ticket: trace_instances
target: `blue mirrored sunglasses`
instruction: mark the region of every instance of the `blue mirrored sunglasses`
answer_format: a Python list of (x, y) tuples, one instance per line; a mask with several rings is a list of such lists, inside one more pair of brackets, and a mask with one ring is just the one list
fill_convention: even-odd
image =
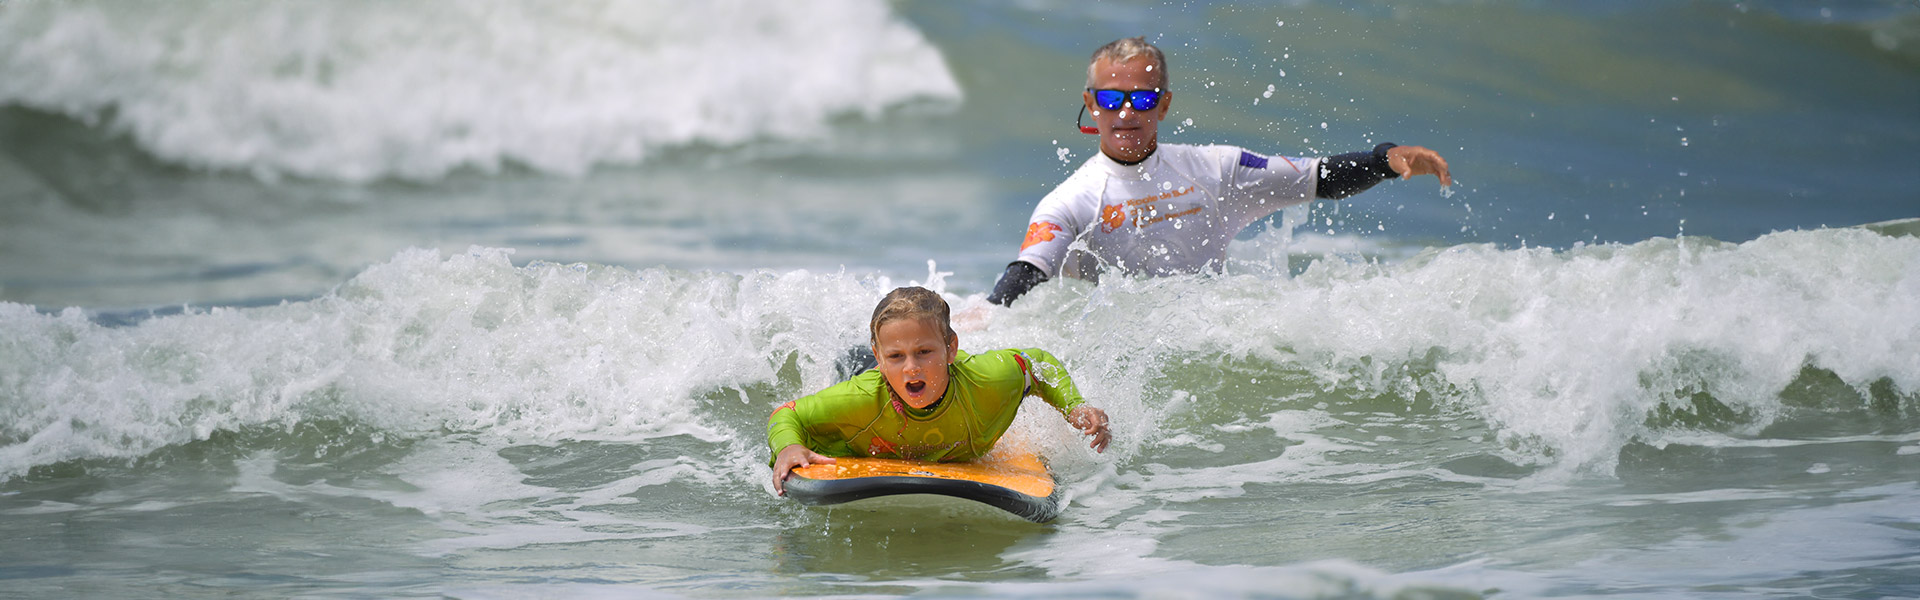
[(1131, 105), (1134, 110), (1143, 111), (1154, 110), (1161, 98), (1162, 92), (1158, 90), (1142, 90), (1126, 91), (1109, 89), (1091, 90), (1096, 105), (1105, 110), (1119, 110), (1124, 102)]

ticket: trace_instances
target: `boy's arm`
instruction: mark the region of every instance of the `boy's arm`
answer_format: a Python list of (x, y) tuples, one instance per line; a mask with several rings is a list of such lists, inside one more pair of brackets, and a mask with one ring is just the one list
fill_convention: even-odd
[(1081, 406), (1085, 401), (1065, 368), (1055, 356), (1044, 350), (1038, 349), (1024, 349), (1019, 351), (1031, 383), (1028, 393), (1037, 396), (1055, 408), (1064, 416), (1069, 414), (1077, 407)]
[(832, 456), (848, 456), (854, 453), (848, 437), (870, 424), (877, 415), (871, 399), (864, 397), (866, 390), (859, 385), (863, 378), (880, 378), (880, 373), (871, 372), (840, 383), (814, 394), (780, 405), (768, 418), (768, 444), (774, 459), (788, 446), (797, 444), (816, 452)]
[(768, 429), (768, 441), (771, 452), (770, 463), (788, 446), (797, 444), (808, 448), (806, 429), (799, 416), (798, 400), (787, 402), (779, 407), (770, 415)]
[(1033, 361), (1028, 366), (1032, 384), (1029, 391), (1039, 396), (1057, 409), (1071, 425), (1093, 439), (1088, 446), (1103, 453), (1111, 439), (1107, 415), (1097, 407), (1087, 404), (1068, 374), (1057, 358), (1044, 350), (1028, 349), (1021, 351), (1021, 355)]

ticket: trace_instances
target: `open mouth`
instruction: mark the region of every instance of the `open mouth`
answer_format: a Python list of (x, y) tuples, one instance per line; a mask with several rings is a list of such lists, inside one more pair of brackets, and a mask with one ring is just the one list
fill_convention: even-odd
[(922, 381), (909, 381), (905, 383), (904, 387), (907, 392), (912, 395), (919, 395), (926, 387), (926, 382)]

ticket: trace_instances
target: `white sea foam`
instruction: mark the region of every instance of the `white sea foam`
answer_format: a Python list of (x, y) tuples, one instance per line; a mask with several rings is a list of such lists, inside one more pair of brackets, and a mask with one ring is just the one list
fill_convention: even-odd
[[(1353, 425), (1288, 420), (1328, 412), (1307, 405), (1345, 397), (1429, 397), (1486, 423), (1491, 450), (1562, 473), (1610, 473), (1622, 447), (1635, 439), (1672, 439), (1646, 424), (1659, 407), (1687, 409), (1689, 393), (1704, 391), (1742, 417), (1728, 434), (1751, 435), (1783, 415), (1780, 393), (1810, 365), (1862, 390), (1883, 380), (1905, 395), (1920, 389), (1920, 239), (1884, 237), (1857, 229), (1778, 233), (1739, 245), (1662, 239), (1561, 251), (1470, 246), (1440, 250), (1400, 264), (1324, 260), (1294, 279), (1248, 275), (1057, 283), (1043, 286), (961, 338), (964, 350), (1038, 346), (1066, 359), (1080, 389), (1114, 416), (1113, 457), (1166, 448), (1263, 427), (1290, 441), (1281, 460), (1168, 471), (1178, 477), (1129, 485), (1220, 493), (1247, 484), (1410, 476), (1427, 467), (1384, 455), (1366, 465), (1343, 464), (1337, 452), (1372, 452), (1380, 435), (1418, 437), (1452, 419), (1363, 416)], [(729, 446), (742, 469), (758, 463), (762, 407), (723, 408), (703, 399), (774, 385), (782, 395), (822, 388), (833, 380), (831, 361), (864, 339), (866, 313), (893, 281), (806, 272), (695, 273), (539, 263), (516, 268), (507, 250), (477, 249), (458, 255), (412, 250), (365, 271), (327, 297), (273, 307), (195, 311), (114, 328), (96, 324), (81, 309), (46, 315), (22, 304), (0, 304), (0, 477), (73, 459), (133, 457), (226, 431), (326, 420), (356, 423), (393, 435), (423, 438), (464, 431), (493, 438), (543, 440), (642, 439), (680, 435)], [(1250, 406), (1241, 420), (1167, 429), (1166, 418), (1198, 405), (1166, 372), (1199, 361), (1296, 383)], [(1066, 427), (1028, 424), (1071, 480), (1112, 475)], [(1299, 382), (1341, 393), (1300, 397)]]
[(463, 166), (491, 170), (510, 162), (557, 173), (579, 173), (596, 164), (638, 162), (667, 148), (695, 144), (730, 145), (761, 138), (797, 138), (818, 135), (837, 115), (874, 115), (917, 99), (957, 102), (961, 91), (937, 49), (879, 0), (839, 0), (793, 4), (726, 0), (707, 2), (608, 0), (554, 4), (517, 0), (387, 2), (236, 2), (189, 0), (168, 3), (86, 2), (15, 2), (0, 12), (0, 102), (59, 112), (121, 130), (159, 158), (191, 166), (358, 181), (384, 177), (429, 179)]
[[(1656, 437), (1645, 421), (1660, 407), (1690, 409), (1690, 393), (1705, 392), (1743, 417), (1737, 433), (1752, 435), (1777, 419), (1783, 409), (1778, 395), (1809, 366), (1830, 371), (1861, 391), (1884, 378), (1906, 394), (1920, 389), (1920, 239), (1884, 237), (1856, 229), (1774, 233), (1744, 244), (1657, 239), (1630, 245), (1588, 246), (1565, 251), (1464, 246), (1438, 250), (1399, 264), (1322, 259), (1293, 280), (1259, 276), (1106, 281), (1098, 287), (1043, 287), (1013, 310), (1033, 319), (999, 318), (987, 346), (1022, 340), (1074, 358), (1090, 376), (1080, 387), (1121, 405), (1115, 423), (1158, 420), (1157, 402), (1140, 391), (1179, 357), (1218, 356), (1305, 369), (1329, 387), (1409, 398), (1425, 393), (1486, 420), (1510, 461), (1549, 466), (1548, 474), (1611, 473), (1621, 448), (1637, 438)], [(1054, 303), (1085, 303), (1078, 319), (1060, 324)]]
[(9, 478), (32, 466), (81, 458), (136, 457), (166, 446), (207, 438), (213, 431), (346, 419), (405, 436), (452, 430), (534, 439), (625, 439), (683, 435), (714, 441), (734, 435), (689, 399), (709, 391), (771, 380), (789, 355), (798, 354), (809, 385), (825, 385), (832, 358), (862, 337), (858, 329), (884, 280), (861, 282), (851, 276), (761, 272), (745, 276), (551, 265), (512, 266), (505, 250), (479, 250), (446, 258), (433, 251), (408, 251), (363, 273), (332, 296), (263, 309), (223, 309), (150, 319), (132, 327), (102, 328), (76, 308), (50, 316), (19, 304), (0, 304), (0, 472)]

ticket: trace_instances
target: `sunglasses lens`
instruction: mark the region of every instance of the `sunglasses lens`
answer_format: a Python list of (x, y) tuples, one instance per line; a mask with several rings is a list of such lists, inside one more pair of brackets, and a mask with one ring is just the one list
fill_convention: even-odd
[(1139, 111), (1149, 111), (1154, 109), (1161, 98), (1161, 92), (1156, 90), (1138, 90), (1134, 91), (1108, 90), (1092, 90), (1096, 106), (1106, 110), (1120, 110), (1123, 104), (1130, 104), (1133, 109)]
[(1129, 100), (1135, 110), (1142, 111), (1152, 111), (1157, 104), (1160, 97), (1160, 93), (1156, 91), (1146, 90), (1134, 91), (1129, 94)]

